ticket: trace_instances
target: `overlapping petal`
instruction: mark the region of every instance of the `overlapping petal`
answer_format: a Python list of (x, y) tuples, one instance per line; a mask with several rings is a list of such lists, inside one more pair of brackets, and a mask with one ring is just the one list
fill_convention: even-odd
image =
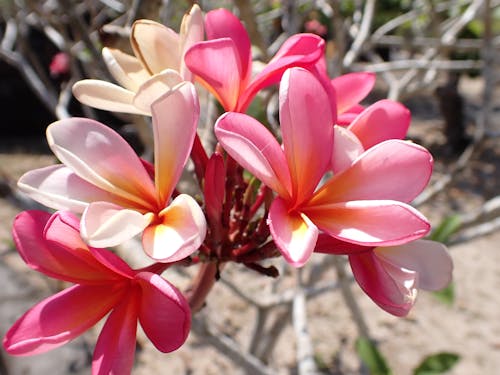
[(283, 147), (290, 172), (292, 187), (292, 195), (298, 204), (309, 198), (323, 176), (330, 162), (331, 152), (333, 145), (333, 129), (334, 117), (329, 106), (325, 105), (330, 100), (320, 84), (311, 73), (304, 69), (296, 68), (287, 71), (283, 76), (280, 87), (280, 122), (283, 141)]
[(365, 150), (363, 146), (355, 134), (348, 129), (338, 125), (334, 125), (334, 141), (332, 157), (332, 169), (334, 173), (338, 173), (350, 167), (353, 163)]
[(115, 204), (108, 202), (92, 202), (84, 212), (81, 221), (81, 235), (90, 246), (97, 247), (109, 247), (116, 246), (130, 239), (139, 234), (151, 223), (154, 218), (153, 213), (141, 213), (135, 210), (127, 209)]
[(153, 119), (154, 145), (155, 185), (161, 203), (165, 204), (169, 199), (187, 161), (190, 154), (196, 132), (200, 110), (196, 91), (193, 84), (185, 82), (156, 100), (152, 106)]
[(140, 61), (134, 56), (125, 53), (120, 50), (104, 47), (102, 51), (102, 56), (110, 72), (120, 85), (129, 90), (135, 92), (143, 82), (149, 79), (150, 75), (144, 68)]
[(149, 114), (137, 108), (133, 104), (134, 96), (134, 92), (128, 90), (109, 82), (91, 79), (85, 79), (75, 83), (72, 88), (73, 94), (81, 103), (95, 108), (112, 111), (136, 114)]
[(348, 129), (355, 134), (363, 145), (366, 150), (383, 141), (391, 139), (402, 139), (406, 136), (411, 120), (411, 115), (409, 110), (400, 103), (389, 100), (380, 100), (365, 109), (362, 113), (357, 116), (349, 126)]
[[(186, 300), (183, 296), (176, 288), (163, 278), (155, 274), (144, 272), (136, 274), (136, 281), (139, 285), (141, 289), (141, 303), (139, 309), (138, 316), (141, 326), (148, 337), (158, 350), (162, 352), (170, 352), (176, 350), (184, 343), (188, 336), (191, 324), (191, 314), (189, 306)], [(162, 330), (157, 328), (162, 326)]]
[(4, 347), (9, 354), (16, 355), (30, 355), (42, 353), (60, 346), (70, 341), (91, 327), (107, 314), (118, 301), (123, 298), (123, 294), (111, 287), (107, 288), (101, 286), (75, 285), (44, 300), (27, 311), (7, 332), (3, 342)]
[(47, 137), (49, 145), (54, 153), (64, 164), (70, 168), (80, 177), (100, 188), (116, 195), (135, 202), (141, 205), (147, 206), (156, 199), (154, 186), (140, 160), (128, 143), (113, 130), (93, 120), (82, 118), (71, 118), (53, 123), (47, 129)]
[(247, 115), (238, 113), (226, 113), (218, 119), (215, 125), (215, 133), (218, 140), (227, 152), (242, 166), (253, 174), (265, 184), (277, 192), (281, 196), (286, 197), (290, 197), (291, 191), (291, 184), (290, 175), (284, 153), (276, 139), (263, 125), (253, 118)]
[(112, 194), (99, 188), (76, 175), (71, 169), (62, 165), (54, 165), (26, 172), (18, 181), (18, 187), (32, 198), (41, 203), (49, 207), (60, 210), (69, 210), (76, 213), (82, 213), (91, 201), (108, 200), (117, 198)]
[(183, 82), (183, 79), (177, 71), (171, 69), (167, 69), (155, 75), (148, 79), (138, 88), (133, 100), (134, 106), (145, 113), (151, 113), (151, 107), (154, 102), (167, 93), (176, 86)]
[(434, 241), (424, 240), (420, 240), (393, 247), (378, 247), (374, 249), (376, 257), (387, 264), (391, 264), (396, 267), (415, 271), (418, 275), (418, 287), (422, 289), (432, 291), (439, 290), (447, 286), (451, 281), (453, 265), (450, 255), (443, 244)]
[(179, 35), (171, 29), (159, 23), (149, 20), (142, 19), (134, 22), (131, 33), (131, 43), (134, 53), (151, 75), (158, 73), (168, 68), (179, 71), (181, 58), (179, 40)]
[(243, 86), (243, 70), (238, 53), (238, 48), (233, 40), (229, 38), (221, 38), (198, 43), (191, 47), (185, 54), (185, 61), (190, 71), (196, 75), (201, 81), (216, 97), (226, 111), (231, 111), (237, 108), (238, 99)]
[(331, 80), (331, 83), (337, 94), (337, 111), (340, 113), (344, 113), (360, 103), (369, 93), (373, 89), (376, 78), (375, 74), (370, 72), (356, 72), (352, 73), (344, 74)]
[[(40, 211), (25, 211), (16, 217), (13, 228), (13, 237), (19, 252), (25, 262), (32, 268), (49, 276), (71, 282), (78, 283), (97, 284), (107, 281), (119, 279), (118, 275), (95, 260), (80, 237), (78, 229), (74, 229), (70, 224), (79, 224), (75, 217), (70, 220), (74, 223), (67, 223), (66, 214), (60, 213), (53, 215)], [(63, 238), (60, 233), (66, 233)]]
[(196, 251), (203, 242), (206, 234), (206, 222), (203, 212), (195, 200), (190, 196), (185, 194), (181, 194), (174, 199), (170, 205), (160, 212), (156, 222), (154, 222), (144, 230), (142, 240), (144, 250), (151, 258), (164, 262), (173, 262), (184, 258)]
[(418, 274), (413, 271), (399, 268), (381, 263), (372, 251), (368, 251), (363, 253), (355, 254), (349, 256), (349, 260), (355, 279), (367, 295), (384, 310), (396, 316), (406, 316), (416, 299)]
[(268, 219), (269, 228), (274, 241), (285, 258), (290, 264), (296, 267), (300, 267), (304, 265), (310, 257), (314, 250), (319, 231), (315, 224), (305, 215), (297, 211), (289, 211), (287, 202), (280, 198), (276, 198), (273, 202), (270, 208)]
[(106, 321), (100, 334), (94, 350), (92, 365), (92, 375), (121, 374), (130, 374), (133, 366), (136, 344), (137, 316), (141, 298), (138, 290), (135, 288), (129, 291), (129, 295), (118, 303), (116, 305)]
[(388, 140), (371, 148), (364, 153), (353, 163), (351, 167), (332, 177), (315, 195), (308, 204), (309, 206), (323, 205), (338, 202), (344, 202), (358, 200), (368, 200), (386, 199), (410, 202), (422, 191), (429, 181), (432, 171), (433, 160), (431, 154), (424, 148), (415, 144), (399, 140)]
[(251, 43), (247, 31), (239, 19), (227, 9), (221, 8), (207, 13), (205, 19), (205, 25), (207, 37), (208, 40), (212, 40), (226, 38), (232, 40), (236, 49), (235, 54), (237, 58), (239, 67), (241, 68), (240, 75), (243, 87), (245, 87), (250, 77), (251, 72), (250, 68), (252, 59), (251, 52)]
[(313, 207), (306, 206), (301, 210), (321, 229), (332, 236), (348, 242), (366, 246), (391, 246), (405, 243), (422, 237), (430, 231), (430, 225), (426, 218), (417, 210), (407, 204), (396, 201), (386, 200), (358, 200)]

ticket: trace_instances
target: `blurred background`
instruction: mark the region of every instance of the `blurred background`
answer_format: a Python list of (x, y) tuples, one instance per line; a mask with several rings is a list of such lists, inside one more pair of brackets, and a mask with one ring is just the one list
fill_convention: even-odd
[[(227, 267), (197, 319), (187, 344), (178, 351), (167, 355), (159, 353), (139, 334), (135, 373), (140, 374), (427, 374), (498, 374), (500, 370), (500, 141), (500, 1), (490, 0), (315, 0), (255, 0), (197, 1), (137, 0), (0, 0), (0, 241), (0, 332), (1, 336), (26, 309), (62, 286), (27, 269), (15, 250), (10, 235), (12, 220), (19, 211), (38, 207), (16, 189), (16, 181), (24, 172), (56, 162), (45, 141), (45, 127), (54, 121), (72, 116), (95, 118), (120, 132), (141, 155), (150, 155), (149, 119), (134, 115), (111, 113), (82, 106), (72, 97), (71, 86), (85, 77), (112, 81), (101, 55), (102, 46), (115, 47), (131, 53), (129, 38), (132, 22), (147, 17), (178, 31), (182, 17), (195, 2), (205, 11), (225, 6), (241, 18), (252, 40), (254, 60), (265, 64), (288, 36), (301, 32), (316, 33), (325, 39), (327, 68), (331, 78), (353, 71), (370, 71), (377, 74), (376, 86), (363, 105), (385, 98), (401, 101), (412, 111), (412, 124), (407, 138), (429, 148), (435, 159), (435, 172), (427, 190), (412, 203), (431, 219), (434, 229), (431, 238), (447, 243), (455, 263), (454, 282), (440, 293), (421, 293), (411, 314), (405, 318), (394, 318), (381, 310), (357, 287), (344, 263), (334, 264), (319, 254), (300, 274), (307, 280), (304, 311), (308, 329), (308, 343), (297, 342), (294, 330), (298, 317), (293, 313), (297, 294), (293, 289), (297, 275), (281, 263), (277, 264), (283, 276), (279, 280), (267, 279), (237, 265)], [(53, 352), (30, 358), (13, 358), (0, 349), (0, 374), (89, 374), (96, 330)], [(276, 88), (270, 88), (250, 110), (253, 116), (272, 122), (276, 112)], [(211, 111), (208, 97), (200, 96), (204, 108), (200, 130), (208, 139), (218, 111)], [(176, 285), (187, 288), (193, 272), (179, 268), (173, 277)], [(299, 356), (305, 351), (314, 360), (306, 365)]]

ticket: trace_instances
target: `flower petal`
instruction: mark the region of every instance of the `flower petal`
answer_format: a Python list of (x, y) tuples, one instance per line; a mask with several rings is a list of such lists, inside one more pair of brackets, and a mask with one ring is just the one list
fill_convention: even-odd
[(251, 51), (251, 41), (245, 28), (239, 19), (227, 9), (221, 8), (207, 12), (205, 19), (205, 23), (207, 39), (210, 40), (225, 38), (230, 38), (233, 42), (236, 49), (236, 55), (238, 58), (238, 64), (241, 68), (241, 72), (240, 75), (242, 83), (242, 87), (246, 87), (251, 73), (250, 69), (252, 60)]
[(204, 86), (215, 95), (217, 99), (226, 111), (231, 111), (236, 110), (238, 100), (243, 82), (243, 72), (238, 53), (238, 48), (233, 40), (229, 38), (224, 38), (195, 43), (186, 53), (184, 59), (185, 63), (191, 72), (195, 74)]
[(312, 73), (300, 68), (293, 68), (286, 71), (280, 84), (280, 120), (284, 152), (287, 160), (292, 182), (292, 195), (297, 205), (309, 199), (330, 163), (333, 144), (333, 120), (328, 95)]
[(369, 200), (386, 199), (410, 202), (425, 188), (431, 176), (433, 161), (431, 154), (424, 148), (415, 144), (399, 140), (389, 140), (376, 145), (365, 152), (347, 169), (328, 180), (309, 202), (310, 206), (358, 200)]
[(416, 286), (418, 275), (414, 272), (390, 266), (389, 264), (384, 264), (376, 257), (372, 251), (362, 253), (349, 255), (349, 261), (355, 278), (359, 285), (372, 300), (384, 310), (396, 316), (406, 316), (415, 302), (417, 291)]
[(154, 102), (152, 106), (154, 139), (154, 146), (155, 184), (161, 207), (166, 205), (180, 177), (184, 167), (190, 155), (196, 131), (200, 111), (197, 94), (194, 85), (189, 82), (177, 86)]
[(156, 194), (153, 184), (139, 158), (130, 146), (123, 138), (110, 128), (96, 121), (83, 118), (71, 118), (52, 123), (47, 129), (47, 137), (49, 145), (55, 154), (66, 166), (70, 168), (80, 177), (104, 190), (135, 202), (140, 206), (147, 207), (156, 204)]
[(418, 287), (422, 289), (432, 291), (439, 290), (445, 287), (451, 282), (453, 265), (451, 257), (443, 244), (433, 241), (423, 240), (416, 241), (393, 247), (381, 247), (375, 248), (374, 252), (376, 257), (399, 268), (415, 271), (418, 275)]
[(347, 255), (354, 254), (362, 252), (371, 251), (374, 247), (369, 247), (351, 243), (352, 242), (347, 242), (331, 236), (325, 233), (320, 233), (315, 247), (314, 252), (329, 254), (343, 255)]
[(288, 263), (295, 267), (302, 267), (312, 255), (319, 232), (316, 226), (309, 220), (307, 216), (295, 211), (290, 212), (285, 201), (280, 198), (276, 198), (271, 205), (269, 213), (268, 222), (269, 228), (274, 241)]
[(30, 355), (43, 353), (67, 343), (97, 323), (124, 296), (119, 284), (111, 283), (105, 287), (99, 286), (76, 285), (54, 295), (42, 301), (30, 309), (20, 318), (14, 324), (6, 334), (3, 343), (5, 350), (11, 355)]
[(89, 202), (97, 200), (108, 200), (116, 198), (114, 195), (101, 189), (79, 177), (70, 169), (62, 165), (55, 165), (33, 170), (26, 173), (18, 180), (18, 187), (22, 191), (38, 202), (57, 210), (69, 210), (76, 213), (82, 213), (87, 206)]
[(104, 47), (102, 50), (102, 56), (110, 72), (117, 81), (125, 88), (131, 91), (135, 92), (143, 82), (147, 80), (150, 76), (136, 57), (125, 53), (120, 50)]
[(100, 263), (90, 252), (80, 236), (78, 226), (78, 219), (70, 214), (61, 212), (51, 215), (42, 211), (26, 211), (19, 214), (16, 218), (13, 225), (13, 237), (20, 255), (29, 267), (54, 278), (75, 283), (96, 284), (111, 280), (117, 280), (121, 277)]
[(136, 275), (136, 280), (141, 288), (141, 303), (139, 313), (139, 320), (144, 331), (148, 337), (158, 350), (165, 353), (174, 351), (180, 347), (186, 340), (190, 331), (191, 321), (191, 312), (188, 303), (182, 294), (171, 284), (157, 274), (146, 272), (141, 272)]
[(91, 79), (85, 79), (75, 83), (72, 88), (73, 95), (82, 103), (91, 107), (109, 111), (137, 114), (148, 114), (136, 108), (133, 104), (134, 92), (128, 90), (109, 82)]
[(169, 206), (160, 212), (159, 217), (160, 222), (152, 224), (144, 230), (142, 239), (144, 251), (155, 260), (163, 262), (172, 262), (183, 259), (190, 255), (198, 249), (204, 241), (207, 229), (205, 217), (202, 210), (196, 202), (191, 196), (184, 194), (180, 194), (172, 202)]
[(383, 141), (391, 139), (401, 139), (405, 138), (407, 132), (411, 121), (411, 113), (406, 107), (399, 103), (389, 100), (381, 100), (368, 107), (352, 121), (349, 128), (358, 138), (366, 149), (367, 149)]
[(243, 93), (241, 95), (237, 111), (244, 112), (257, 92), (271, 85), (278, 83), (287, 69), (293, 67), (303, 67), (316, 72), (315, 64), (324, 56), (325, 42), (321, 37), (313, 34), (295, 34), (287, 39), (276, 54), (262, 71), (254, 77)]
[(336, 125), (334, 127), (334, 141), (332, 157), (332, 171), (336, 174), (350, 167), (355, 160), (364, 152), (363, 146), (357, 137), (350, 131), (346, 128)]
[(260, 123), (255, 119), (247, 115), (238, 113), (224, 113), (217, 121), (215, 125), (215, 134), (218, 140), (223, 147), (230, 155), (234, 159), (242, 166), (254, 175), (266, 185), (283, 197), (290, 197), (291, 189), (290, 175), (285, 157), (283, 151), (273, 135)]
[(353, 201), (314, 207), (304, 207), (303, 211), (315, 225), (330, 235), (345, 241), (365, 246), (391, 246), (405, 243), (423, 237), (430, 229), (430, 224), (422, 214), (414, 208), (404, 203), (387, 200), (371, 200), (366, 201)]
[(143, 83), (138, 89), (135, 97), (133, 101), (134, 106), (147, 113), (151, 113), (151, 107), (154, 101), (155, 101), (168, 92), (174, 87), (184, 81), (178, 72), (171, 69), (167, 69), (159, 73), (154, 75)]
[(131, 374), (134, 361), (136, 344), (137, 320), (140, 295), (137, 289), (128, 291), (126, 296), (113, 310), (107, 319), (99, 336), (94, 352), (92, 364), (92, 374), (98, 375), (119, 374)]
[(204, 21), (202, 12), (198, 4), (194, 4), (188, 14), (185, 14), (182, 20), (179, 34), (180, 40), (180, 47), (182, 54), (180, 73), (184, 80), (189, 81), (193, 81), (192, 73), (187, 68), (184, 61), (184, 55), (189, 48), (196, 43), (204, 40)]
[(344, 113), (352, 107), (358, 104), (367, 96), (374, 86), (376, 78), (375, 74), (370, 72), (355, 72), (342, 75), (331, 80), (331, 82), (337, 94), (337, 109), (338, 113)]
[(131, 44), (135, 54), (141, 62), (148, 70), (152, 75), (160, 72), (168, 68), (178, 71), (180, 70), (181, 57), (180, 52), (179, 37), (177, 33), (169, 28), (159, 23), (149, 20), (142, 19), (134, 22), (131, 32)]
[(91, 246), (100, 248), (116, 246), (130, 239), (144, 230), (149, 224), (154, 216), (150, 213), (142, 214), (138, 211), (127, 209), (109, 202), (92, 202), (83, 213), (81, 221), (81, 234), (85, 241)]

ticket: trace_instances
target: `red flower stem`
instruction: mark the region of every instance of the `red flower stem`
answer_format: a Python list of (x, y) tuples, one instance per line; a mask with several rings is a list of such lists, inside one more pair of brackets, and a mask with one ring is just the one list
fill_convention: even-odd
[(209, 293), (216, 282), (219, 270), (219, 264), (212, 262), (201, 264), (198, 272), (191, 288), (186, 294), (187, 299), (191, 308), (193, 314), (201, 310)]
[(204, 178), (206, 168), (208, 161), (208, 157), (206, 152), (202, 144), (198, 134), (195, 135), (193, 146), (191, 152), (191, 158), (193, 162), (195, 170), (195, 173), (200, 184), (201, 185)]

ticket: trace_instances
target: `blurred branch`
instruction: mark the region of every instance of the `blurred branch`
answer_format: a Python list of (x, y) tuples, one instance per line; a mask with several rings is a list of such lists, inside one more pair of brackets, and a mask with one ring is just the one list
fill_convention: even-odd
[(343, 60), (343, 67), (350, 67), (361, 51), (365, 43), (367, 42), (371, 27), (374, 15), (375, 7), (375, 0), (366, 0), (361, 23), (360, 28), (356, 35), (355, 39), (350, 48), (347, 52)]

